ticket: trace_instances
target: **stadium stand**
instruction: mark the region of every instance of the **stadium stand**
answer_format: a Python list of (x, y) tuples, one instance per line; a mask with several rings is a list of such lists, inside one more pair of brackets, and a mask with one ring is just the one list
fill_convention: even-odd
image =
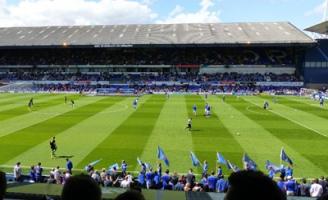
[[(30, 87), (23, 87), (24, 91), (53, 91), (57, 92), (80, 91), (95, 93), (133, 93), (144, 91), (149, 93), (162, 91), (183, 92), (209, 91), (214, 92), (245, 92), (290, 89), (296, 92), (304, 85), (302, 72), (305, 50), (315, 44), (313, 40), (289, 22), (264, 22), (262, 23), (219, 23), (197, 24), (160, 24), (138, 25), (83, 26), (23, 27), (0, 28), (0, 79), (2, 83), (10, 85), (20, 81), (20, 85), (30, 85)], [(18, 91), (22, 89), (16, 85), (0, 87), (0, 91)]]
[(327, 76), (328, 74), (328, 39), (327, 41), (328, 29), (327, 31), (328, 20), (321, 23), (310, 27), (304, 30), (320, 35), (320, 38), (316, 40), (316, 45), (312, 48), (309, 49), (306, 53), (304, 67), (304, 79), (308, 86), (319, 88), (328, 84)]

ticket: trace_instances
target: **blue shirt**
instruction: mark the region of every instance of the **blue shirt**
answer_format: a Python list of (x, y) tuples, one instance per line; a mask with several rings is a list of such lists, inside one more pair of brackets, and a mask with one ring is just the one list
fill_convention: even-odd
[(127, 167), (127, 165), (128, 164), (124, 163), (121, 165), (122, 171), (126, 171)]
[(169, 182), (171, 178), (168, 174), (164, 174), (162, 177), (163, 184), (165, 181), (165, 183), (169, 183)]
[(277, 183), (278, 187), (282, 190), (280, 191), (285, 191), (286, 189), (286, 187), (285, 182), (281, 181), (278, 181)]
[(293, 169), (291, 168), (287, 168), (286, 171), (286, 176), (293, 176)]
[(288, 180), (286, 184), (285, 183), (286, 189), (286, 191), (291, 191), (296, 192), (296, 187), (297, 189), (296, 184), (294, 180)]
[(145, 175), (143, 173), (139, 173), (138, 177), (138, 181), (142, 186), (145, 182)]
[(36, 180), (36, 175), (34, 170), (31, 170), (29, 176), (30, 174), (30, 179), (34, 181)]
[(222, 176), (223, 174), (222, 168), (218, 168), (217, 172), (218, 176)]
[(69, 160), (68, 162), (67, 160), (66, 167), (69, 171), (70, 170), (73, 168), (73, 163)]
[(212, 175), (213, 176), (209, 176), (208, 179), (208, 183), (209, 189), (215, 189), (216, 185), (217, 179), (216, 177)]
[(228, 182), (224, 179), (222, 178), (218, 180), (216, 184), (216, 188), (218, 192), (222, 192), (221, 193), (226, 191), (228, 188)]
[(155, 174), (153, 179), (155, 184), (156, 184), (156, 185), (160, 183), (160, 176), (157, 174)]
[(196, 111), (197, 109), (198, 108), (194, 105), (193, 107), (193, 111)]
[(147, 181), (151, 181), (153, 177), (153, 173), (151, 172), (147, 172), (146, 175), (146, 179)]

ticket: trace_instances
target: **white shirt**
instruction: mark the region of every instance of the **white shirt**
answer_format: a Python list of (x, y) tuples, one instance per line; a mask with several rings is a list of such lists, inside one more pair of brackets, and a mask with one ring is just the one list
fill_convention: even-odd
[(310, 188), (310, 193), (311, 197), (320, 197), (322, 195), (323, 191), (323, 189), (321, 185), (316, 183), (313, 183)]
[(130, 185), (130, 181), (129, 181), (126, 179), (121, 182), (121, 187), (124, 188), (128, 188)]
[(19, 165), (15, 165), (14, 170), (14, 177), (16, 178), (21, 176), (22, 172), (22, 170), (20, 166)]

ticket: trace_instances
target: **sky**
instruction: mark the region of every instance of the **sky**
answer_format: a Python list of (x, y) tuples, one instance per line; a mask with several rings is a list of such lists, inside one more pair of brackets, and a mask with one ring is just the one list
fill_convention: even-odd
[(303, 29), (322, 21), (324, 16), (325, 4), (328, 4), (328, 0), (174, 0), (75, 0), (0, 0), (0, 27), (25, 26), (75, 25), (100, 25), (123, 24), (175, 23), (208, 23), (221, 22), (225, 23), (234, 22), (259, 22), (282, 21), (289, 21), (301, 29)]

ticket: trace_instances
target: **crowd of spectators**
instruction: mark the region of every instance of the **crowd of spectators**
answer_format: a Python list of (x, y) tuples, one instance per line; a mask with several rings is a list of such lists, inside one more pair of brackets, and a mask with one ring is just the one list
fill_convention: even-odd
[[(127, 168), (127, 163), (122, 160), (122, 165), (100, 170), (95, 169), (94, 166), (88, 165), (85, 169), (85, 173), (91, 177), (99, 186), (106, 187), (137, 188), (180, 191), (191, 192), (211, 192), (226, 193), (233, 184), (242, 185), (242, 182), (239, 183), (230, 176), (227, 180), (220, 165), (215, 173), (214, 171), (209, 172), (207, 168), (204, 168), (202, 175), (195, 175), (192, 168), (185, 174), (179, 174), (176, 172), (171, 173), (167, 168), (164, 172), (161, 163), (158, 163), (156, 170), (145, 163), (140, 164), (140, 171), (136, 174), (132, 174), (126, 170)], [(288, 166), (282, 170), (281, 169), (279, 179), (274, 183), (285, 196), (290, 196), (314, 197), (318, 198), (328, 194), (328, 177), (322, 177), (307, 181), (305, 178), (297, 180), (293, 178), (293, 169)], [(31, 166), (29, 174), (24, 178), (31, 182), (46, 182), (49, 184), (61, 184), (65, 185), (72, 175), (72, 163), (68, 158), (66, 164), (66, 169), (64, 170), (58, 166), (49, 171), (49, 175), (45, 178), (43, 175), (43, 169), (40, 162), (36, 167)], [(16, 181), (20, 182), (24, 181), (20, 164), (21, 163), (17, 163), (14, 168), (14, 176)], [(118, 168), (122, 168), (119, 172)], [(247, 171), (254, 171), (252, 170), (246, 170)]]
[(257, 73), (248, 74), (232, 73), (201, 74), (188, 73), (186, 74), (164, 73), (155, 75), (156, 74), (112, 74), (107, 72), (99, 73), (66, 73), (55, 71), (50, 70), (44, 71), (33, 71), (29, 72), (27, 71), (19, 70), (14, 72), (0, 74), (0, 80), (5, 81), (106, 81), (114, 83), (137, 83), (162, 82), (193, 82), (202, 84), (206, 83), (225, 82), (293, 82), (300, 81), (300, 78), (293, 74), (279, 74), (279, 75), (272, 73), (261, 74)]
[(202, 48), (198, 47), (196, 48), (141, 48), (119, 49), (91, 48), (74, 48), (32, 49), (24, 49), (0, 50), (0, 65), (177, 65), (186, 64), (209, 65), (289, 65), (293, 63), (293, 54), (292, 49), (284, 48), (274, 48), (270, 49), (252, 48), (247, 49), (243, 48)]

